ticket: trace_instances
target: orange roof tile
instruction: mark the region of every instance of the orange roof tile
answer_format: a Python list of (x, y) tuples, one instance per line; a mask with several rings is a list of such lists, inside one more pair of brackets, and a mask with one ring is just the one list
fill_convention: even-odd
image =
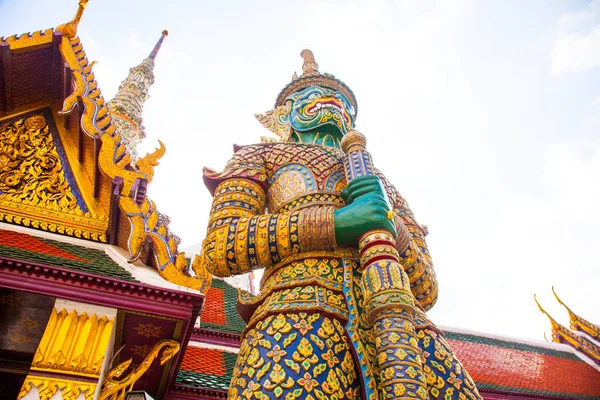
[(83, 259), (49, 244), (33, 236), (12, 231), (4, 230), (0, 230), (0, 245), (40, 253), (83, 262), (89, 262), (87, 259)]
[(446, 337), (452, 348), (480, 389), (489, 389), (533, 395), (541, 395), (580, 398), (600, 398), (600, 372), (570, 352), (551, 349), (474, 335), (447, 332)]

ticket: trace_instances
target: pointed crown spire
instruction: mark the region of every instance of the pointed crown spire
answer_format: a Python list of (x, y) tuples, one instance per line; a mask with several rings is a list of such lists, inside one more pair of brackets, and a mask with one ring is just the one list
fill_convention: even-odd
[(143, 105), (149, 97), (148, 92), (149, 87), (154, 83), (154, 61), (166, 36), (168, 35), (168, 31), (164, 30), (160, 38), (147, 58), (143, 60), (140, 64), (130, 69), (129, 73), (126, 79), (122, 81), (118, 91), (114, 98), (108, 102), (108, 106), (119, 134), (122, 142), (126, 147), (134, 165), (138, 158), (136, 147), (146, 135), (142, 120)]
[(346, 84), (332, 75), (327, 73), (320, 74), (313, 52), (308, 49), (304, 49), (300, 54), (303, 59), (302, 74), (299, 78), (295, 72), (290, 83), (284, 87), (277, 97), (275, 107), (283, 105), (287, 97), (292, 94), (303, 90), (311, 86), (318, 86), (338, 91), (345, 95), (353, 106), (355, 117), (357, 112), (357, 102), (353, 92)]
[(302, 76), (319, 74), (318, 65), (315, 60), (314, 55), (312, 51), (308, 49), (304, 49), (301, 53), (301, 57), (303, 58), (304, 62), (302, 68), (303, 71)]

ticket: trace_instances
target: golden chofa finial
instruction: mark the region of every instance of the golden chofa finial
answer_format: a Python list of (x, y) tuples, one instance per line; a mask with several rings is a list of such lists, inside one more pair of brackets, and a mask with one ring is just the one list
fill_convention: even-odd
[(301, 57), (303, 57), (304, 61), (302, 68), (302, 76), (311, 75), (315, 75), (319, 74), (318, 65), (315, 60), (313, 52), (310, 50), (306, 49), (301, 52)]
[(534, 293), (534, 300), (541, 312), (547, 316), (550, 321), (553, 330), (554, 330), (559, 328), (559, 324), (544, 310), (538, 301), (536, 296)]
[(552, 291), (556, 299), (559, 303), (560, 304), (562, 305), (570, 311), (569, 309), (562, 301), (558, 296), (555, 291), (554, 286), (552, 286)]
[(60, 32), (65, 36), (70, 39), (75, 37), (77, 33), (77, 28), (83, 14), (85, 8), (89, 0), (80, 0), (78, 9), (76, 14), (74, 18), (69, 22), (65, 24), (60, 25), (55, 29)]

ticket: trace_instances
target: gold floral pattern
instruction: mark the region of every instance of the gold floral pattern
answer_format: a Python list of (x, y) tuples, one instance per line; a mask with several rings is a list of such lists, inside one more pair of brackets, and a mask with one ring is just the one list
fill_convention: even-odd
[(360, 392), (357, 373), (342, 323), (321, 313), (312, 313), (300, 312), (272, 315), (257, 323), (255, 327), (249, 330), (242, 341), (239, 356), (234, 371), (228, 399), (239, 399), (360, 399)]
[(160, 337), (163, 333), (162, 329), (160, 326), (156, 326), (151, 323), (143, 324), (144, 323), (140, 323), (133, 329), (136, 331), (137, 335), (143, 336), (147, 338), (156, 338)]

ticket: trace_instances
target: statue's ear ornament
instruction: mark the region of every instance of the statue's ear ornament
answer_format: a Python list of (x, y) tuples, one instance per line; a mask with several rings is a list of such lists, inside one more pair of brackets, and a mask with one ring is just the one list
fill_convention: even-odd
[(261, 142), (265, 142), (269, 143), (278, 141), (281, 142), (287, 142), (291, 140), (292, 130), (289, 120), (291, 105), (290, 101), (285, 104), (277, 107), (262, 114), (259, 113), (255, 114), (256, 119), (266, 128), (277, 135), (278, 139), (272, 138), (261, 137)]

